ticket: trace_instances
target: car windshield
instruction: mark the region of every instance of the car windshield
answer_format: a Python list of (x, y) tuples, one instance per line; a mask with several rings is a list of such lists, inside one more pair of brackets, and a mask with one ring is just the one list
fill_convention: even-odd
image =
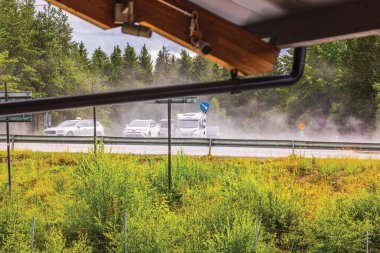
[(135, 120), (128, 126), (131, 127), (148, 127), (149, 125), (149, 120)]
[(68, 120), (70, 121), (65, 121), (58, 125), (57, 127), (74, 127), (78, 124), (79, 120)]
[(178, 127), (181, 128), (198, 128), (198, 121), (196, 120), (180, 120), (178, 123)]

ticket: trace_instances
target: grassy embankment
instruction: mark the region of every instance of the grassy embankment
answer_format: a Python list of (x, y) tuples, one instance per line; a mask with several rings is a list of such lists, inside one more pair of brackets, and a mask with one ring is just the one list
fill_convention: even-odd
[(7, 176), (6, 161), (2, 160), (0, 175), (0, 252), (30, 252), (31, 224), (35, 216), (35, 252), (123, 252), (123, 218), (126, 211), (128, 225), (127, 238), (128, 252), (252, 252), (254, 243), (256, 218), (259, 214), (259, 235), (256, 252), (365, 252), (365, 232), (369, 228), (371, 253), (380, 250), (380, 162), (375, 160), (337, 159), (309, 159), (291, 156), (287, 158), (259, 160), (248, 158), (188, 157), (184, 155), (175, 155), (173, 163), (174, 192), (167, 194), (166, 158), (161, 156), (115, 155), (101, 153), (96, 157), (90, 154), (13, 152), (13, 190), (11, 198), (7, 192)]

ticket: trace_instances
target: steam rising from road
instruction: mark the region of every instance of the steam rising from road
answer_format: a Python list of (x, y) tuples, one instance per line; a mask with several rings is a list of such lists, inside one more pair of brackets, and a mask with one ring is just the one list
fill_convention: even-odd
[[(212, 102), (210, 111), (207, 114), (207, 126), (218, 126), (220, 130), (220, 138), (245, 139), (303, 140), (353, 142), (377, 142), (380, 137), (377, 132), (367, 133), (362, 128), (363, 122), (352, 117), (347, 120), (345, 128), (353, 129), (351, 134), (344, 134), (339, 131), (339, 128), (326, 118), (309, 116), (308, 118), (290, 123), (287, 115), (277, 112), (267, 110), (257, 114), (257, 110), (261, 110), (255, 101), (251, 101), (248, 105), (236, 109), (234, 115), (226, 115), (224, 110), (213, 108)], [(129, 103), (104, 107), (98, 107), (97, 112), (97, 120), (103, 124), (105, 128), (105, 134), (109, 136), (122, 136), (123, 128), (128, 124), (135, 119), (152, 119), (158, 122), (160, 119), (167, 119), (167, 104), (155, 104), (151, 102), (140, 102), (138, 103)], [(64, 120), (72, 119), (79, 116), (85, 119), (92, 119), (92, 110), (88, 109), (76, 109), (69, 112), (73, 118), (65, 118), (59, 116), (60, 112), (55, 112), (56, 117), (58, 114), (57, 122), (53, 122), (53, 127)], [(176, 119), (178, 113), (199, 112), (199, 104), (172, 104), (172, 119)], [(16, 123), (12, 123), (11, 134), (35, 134), (40, 135), (43, 131), (30, 132), (22, 130)], [(298, 125), (302, 121), (305, 125), (304, 134), (302, 137)], [(35, 114), (34, 116), (42, 125), (43, 119), (43, 114)], [(204, 99), (211, 101), (213, 97), (209, 97)], [(4, 128), (4, 124), (0, 124), (0, 129)], [(19, 123), (25, 125), (30, 123)], [(68, 115), (66, 111), (64, 115)]]
[[(227, 117), (223, 112), (211, 109), (207, 114), (207, 122), (208, 126), (218, 126), (220, 130), (221, 138), (246, 139), (265, 139), (304, 140), (327, 141), (362, 142), (376, 142), (379, 136), (375, 133), (363, 133), (361, 127), (363, 123), (359, 120), (352, 117), (346, 121), (346, 126), (355, 130), (350, 134), (344, 134), (339, 131), (337, 126), (325, 118), (311, 116), (301, 121), (290, 122), (286, 115), (278, 112), (266, 111), (250, 118), (247, 114), (252, 114), (252, 110), (258, 110), (253, 100), (249, 105), (238, 109), (239, 113)], [(161, 119), (167, 119), (167, 104), (155, 104), (146, 102), (144, 103), (131, 103), (115, 106), (117, 114), (113, 115), (112, 122), (106, 129), (108, 135), (121, 136), (122, 129), (134, 119), (152, 119), (158, 121)], [(172, 119), (176, 119), (178, 113), (199, 112), (199, 104), (172, 104)], [(302, 122), (305, 124), (304, 134), (301, 136), (300, 130), (297, 125)]]

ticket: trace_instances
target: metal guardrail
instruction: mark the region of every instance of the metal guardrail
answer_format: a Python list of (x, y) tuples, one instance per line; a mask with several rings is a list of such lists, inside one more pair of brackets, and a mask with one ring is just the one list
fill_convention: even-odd
[[(310, 141), (288, 140), (256, 140), (234, 139), (217, 139), (195, 138), (172, 138), (172, 146), (192, 146), (215, 147), (268, 148), (291, 149), (309, 149), (332, 150), (348, 150), (371, 151), (380, 151), (380, 143), (365, 143), (343, 142), (326, 142)], [(48, 136), (16, 135), (11, 135), (11, 143), (46, 143), (69, 144), (93, 144), (93, 136), (83, 137), (72, 136), (74, 137)], [(139, 138), (111, 137), (105, 136), (103, 137), (99, 137), (99, 141), (107, 145), (167, 145), (168, 143), (167, 138)], [(6, 142), (6, 135), (0, 135), (0, 142)]]

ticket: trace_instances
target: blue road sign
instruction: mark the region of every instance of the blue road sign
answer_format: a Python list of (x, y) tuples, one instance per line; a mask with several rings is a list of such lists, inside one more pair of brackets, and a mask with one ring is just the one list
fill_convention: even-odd
[(210, 104), (206, 101), (204, 101), (200, 103), (200, 110), (205, 113), (209, 110), (210, 106)]

